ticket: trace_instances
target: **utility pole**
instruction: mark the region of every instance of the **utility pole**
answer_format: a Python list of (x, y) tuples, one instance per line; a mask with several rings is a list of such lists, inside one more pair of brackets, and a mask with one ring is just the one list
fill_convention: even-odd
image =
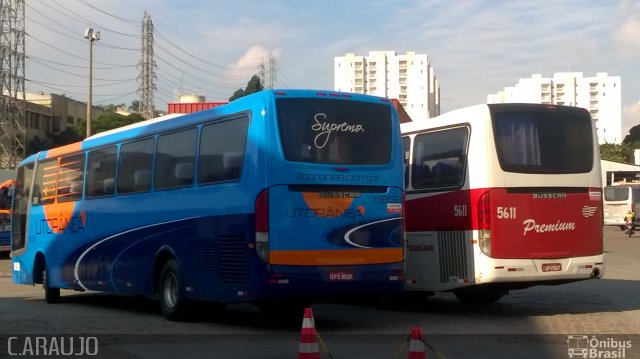
[(142, 52), (141, 59), (139, 63), (140, 72), (138, 76), (139, 86), (138, 91), (140, 95), (140, 106), (139, 110), (143, 117), (147, 119), (155, 117), (154, 92), (156, 90), (155, 81), (157, 77), (155, 73), (156, 64), (154, 60), (154, 52), (153, 48), (154, 40), (153, 34), (154, 28), (150, 15), (145, 11), (142, 22)]
[(25, 78), (24, 74), (25, 66), (25, 16), (25, 0), (0, 0), (0, 169), (14, 169), (25, 154), (26, 129), (25, 124)]
[(86, 138), (91, 137), (92, 113), (92, 106), (93, 76), (93, 42), (100, 40), (100, 32), (96, 31), (92, 28), (87, 28), (84, 36), (89, 42), (89, 66), (88, 81), (89, 79), (88, 88), (88, 95), (86, 115)]

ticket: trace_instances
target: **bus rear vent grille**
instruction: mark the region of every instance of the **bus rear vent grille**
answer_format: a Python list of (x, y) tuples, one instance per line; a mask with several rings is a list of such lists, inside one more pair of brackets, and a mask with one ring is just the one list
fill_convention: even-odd
[(467, 262), (467, 253), (465, 247), (465, 233), (463, 230), (438, 231), (439, 265), (440, 263), (440, 279), (441, 283), (449, 283), (453, 281), (461, 280), (469, 277)]
[(218, 236), (221, 273), (221, 279), (223, 283), (228, 283), (241, 284), (246, 283), (246, 249), (247, 247), (245, 238), (238, 236)]

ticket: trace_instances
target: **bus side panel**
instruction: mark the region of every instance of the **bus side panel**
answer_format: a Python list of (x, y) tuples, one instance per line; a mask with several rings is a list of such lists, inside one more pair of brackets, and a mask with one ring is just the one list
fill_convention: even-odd
[(418, 194), (408, 194), (405, 206), (405, 226), (407, 233), (407, 257), (406, 290), (417, 290), (440, 291), (455, 289), (473, 284), (475, 275), (473, 264), (473, 229), (478, 228), (477, 217), (473, 211), (477, 208), (472, 204), (477, 203), (481, 191), (458, 190), (458, 191)]
[(158, 253), (165, 249), (171, 252), (179, 262), (189, 297), (212, 300), (230, 300), (238, 290), (245, 290), (248, 279), (248, 246), (251, 215), (221, 215), (221, 216), (197, 218), (170, 222), (119, 233), (83, 246), (68, 255), (63, 264), (64, 283), (77, 283), (87, 289), (128, 294), (152, 295), (154, 287), (154, 262)]

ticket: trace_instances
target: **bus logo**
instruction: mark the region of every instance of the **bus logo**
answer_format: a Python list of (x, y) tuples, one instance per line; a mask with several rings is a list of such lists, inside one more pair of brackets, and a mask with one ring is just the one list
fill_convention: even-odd
[(569, 335), (567, 340), (568, 350), (568, 354), (569, 358), (574, 358), (574, 356), (585, 358), (587, 358), (588, 354), (589, 343), (589, 339), (587, 335)]
[(565, 198), (567, 197), (566, 193), (533, 193), (533, 198), (536, 199), (552, 199)]
[(597, 209), (597, 207), (593, 206), (587, 206), (585, 205), (582, 209), (582, 214), (585, 218), (592, 217), (595, 213)]

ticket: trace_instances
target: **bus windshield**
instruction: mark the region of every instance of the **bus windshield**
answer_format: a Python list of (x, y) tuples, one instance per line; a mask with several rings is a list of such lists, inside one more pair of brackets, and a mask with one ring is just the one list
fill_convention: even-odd
[(365, 165), (388, 164), (391, 159), (391, 122), (390, 109), (388, 105), (339, 100), (297, 98), (299, 99), (280, 99), (276, 100), (278, 124), (285, 158), (290, 161), (332, 164), (355, 165)]
[(604, 188), (604, 201), (625, 201), (629, 199), (629, 187), (613, 186), (608, 186)]
[(508, 172), (553, 174), (574, 173), (587, 173), (591, 171), (593, 164), (593, 149), (591, 121), (590, 117), (580, 113), (560, 111), (547, 111), (545, 109), (521, 111), (511, 111), (507, 108), (500, 111), (494, 111), (493, 129), (496, 148), (501, 168)]

